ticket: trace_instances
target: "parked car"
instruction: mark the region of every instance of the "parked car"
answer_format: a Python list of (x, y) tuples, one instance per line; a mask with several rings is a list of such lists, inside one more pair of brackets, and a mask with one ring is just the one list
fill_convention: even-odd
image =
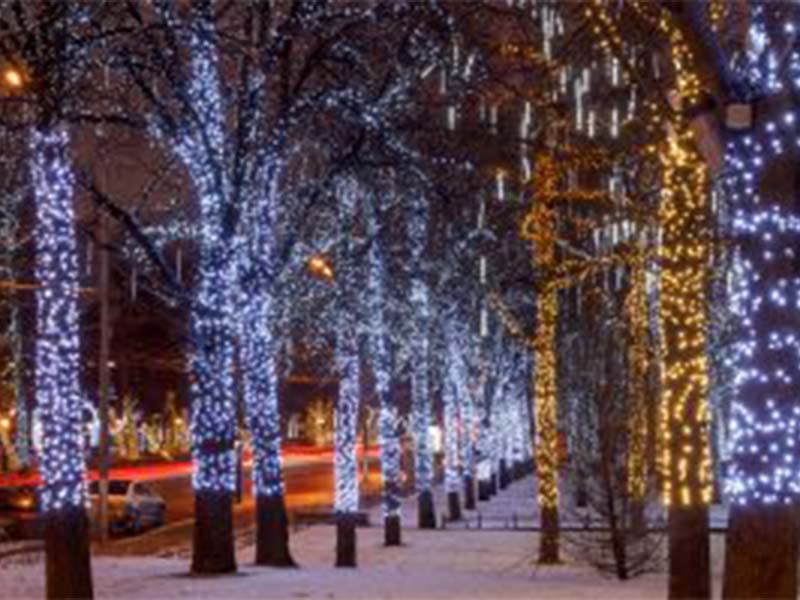
[(0, 487), (0, 528), (3, 532), (0, 537), (6, 536), (12, 539), (32, 539), (41, 537), (43, 531), (42, 520), (38, 511), (38, 491), (36, 486), (30, 485)]
[[(146, 482), (123, 480), (110, 480), (108, 484), (109, 516), (109, 526), (112, 531), (124, 531), (139, 532), (148, 527), (157, 527), (164, 524), (166, 513), (166, 501)], [(89, 487), (92, 510), (92, 516), (96, 522), (99, 518), (99, 481), (91, 481)]]

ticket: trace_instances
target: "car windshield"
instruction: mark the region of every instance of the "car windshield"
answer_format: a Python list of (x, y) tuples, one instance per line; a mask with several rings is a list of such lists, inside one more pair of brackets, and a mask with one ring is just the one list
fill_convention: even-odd
[[(126, 494), (130, 483), (129, 481), (115, 480), (110, 480), (108, 484), (109, 495), (116, 495), (120, 496)], [(91, 495), (99, 495), (99, 481), (93, 481), (90, 483), (89, 490)]]

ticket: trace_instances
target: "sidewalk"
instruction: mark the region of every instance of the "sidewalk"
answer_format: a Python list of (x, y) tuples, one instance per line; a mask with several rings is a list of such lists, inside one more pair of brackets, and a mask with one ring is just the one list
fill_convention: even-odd
[[(291, 548), (300, 569), (274, 569), (253, 567), (254, 551), (252, 538), (244, 535), (237, 536), (239, 572), (235, 575), (215, 577), (195, 577), (188, 575), (188, 560), (184, 555), (171, 558), (95, 556), (93, 566), (96, 597), (120, 600), (131, 598), (259, 598), (265, 600), (296, 598), (357, 600), (362, 599), (391, 600), (456, 599), (589, 598), (593, 600), (660, 598), (666, 595), (666, 575), (663, 571), (625, 582), (607, 577), (565, 553), (563, 565), (542, 567), (535, 563), (539, 540), (538, 533), (529, 531), (457, 529), (419, 530), (414, 528), (416, 499), (408, 496), (401, 505), (404, 517), (403, 546), (384, 548), (379, 505), (368, 509), (376, 526), (357, 529), (359, 566), (355, 569), (333, 568), (335, 551), (335, 527), (326, 525), (307, 527), (292, 533)], [(41, 597), (43, 593), (43, 570), (41, 562), (0, 562), (0, 596), (11, 598)], [(490, 503), (481, 503), (489, 513), (503, 505), (513, 505), (512, 498), (520, 498), (530, 489), (531, 481), (521, 480), (517, 488), (501, 491)], [(712, 536), (712, 566), (717, 591), (724, 548), (723, 536)], [(444, 508), (444, 493), (439, 485), (435, 492), (438, 513)]]

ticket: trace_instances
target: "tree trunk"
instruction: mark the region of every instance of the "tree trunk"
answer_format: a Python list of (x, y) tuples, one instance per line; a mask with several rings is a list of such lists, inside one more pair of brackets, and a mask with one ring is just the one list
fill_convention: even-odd
[(401, 545), (401, 527), (400, 516), (395, 514), (385, 517), (384, 522), (384, 546), (397, 546)]
[(496, 495), (498, 491), (498, 478), (496, 472), (492, 472), (491, 476), (489, 480), (489, 492), (490, 496)]
[(479, 479), (478, 484), (478, 501), (488, 501), (491, 496), (491, 479)]
[(235, 572), (237, 568), (235, 557), (232, 511), (232, 491), (195, 490), (195, 523), (193, 535), (193, 553), (191, 571), (196, 574), (218, 574)]
[(615, 567), (615, 571), (618, 579), (623, 581), (628, 579), (627, 559), (625, 533), (617, 527), (614, 527), (611, 533), (612, 539), (612, 546), (614, 557)]
[(637, 534), (644, 532), (647, 527), (645, 505), (644, 499), (631, 499), (629, 502), (629, 506), (628, 510), (630, 517), (630, 529)]
[(507, 464), (506, 459), (501, 459), (499, 465), (499, 489), (506, 489), (511, 482), (511, 478)]
[(464, 503), (465, 509), (470, 510), (476, 510), (475, 484), (472, 476), (464, 476)]
[(76, 598), (93, 598), (90, 552), (89, 522), (85, 509), (72, 507), (47, 514), (45, 518), (46, 587), (47, 599)]
[(256, 541), (256, 558), (255, 563), (259, 565), (279, 567), (297, 567), (290, 552), (289, 543), (288, 519), (283, 495), (274, 496), (258, 495), (257, 500), (257, 509), (256, 520), (257, 524)]
[(448, 501), (449, 521), (456, 521), (461, 520), (462, 516), (460, 499), (458, 492), (453, 491), (447, 493)]
[(586, 508), (588, 504), (588, 492), (586, 488), (586, 484), (585, 477), (582, 473), (578, 473), (578, 479), (577, 488), (575, 492), (575, 499), (576, 507), (581, 508)]
[(560, 562), (559, 551), (559, 533), (558, 512), (558, 508), (545, 508), (541, 510), (541, 533), (538, 563), (543, 564), (556, 564)]
[(431, 490), (424, 490), (418, 494), (418, 527), (421, 529), (436, 529), (436, 521), (434, 503), (432, 492)]
[(478, 479), (478, 499), (482, 502), (487, 502), (492, 496), (492, 483), (491, 479)]
[(798, 541), (795, 508), (791, 506), (776, 504), (770, 505), (732, 506), (730, 515), (726, 540), (725, 568), (722, 594), (725, 599), (742, 598), (797, 598), (797, 587)]
[(707, 506), (700, 505), (687, 507), (672, 507), (669, 512), (669, 588), (668, 595), (670, 599), (694, 599), (709, 598), (711, 593), (710, 570), (710, 553)]
[(356, 529), (355, 516), (349, 513), (338, 513), (336, 524), (337, 529), (336, 560), (335, 567), (357, 567), (356, 552)]

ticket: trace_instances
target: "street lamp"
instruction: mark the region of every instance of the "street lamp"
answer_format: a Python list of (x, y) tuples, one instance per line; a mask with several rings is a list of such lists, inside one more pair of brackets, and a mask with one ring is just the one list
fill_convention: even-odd
[(13, 89), (21, 89), (24, 84), (24, 78), (22, 72), (18, 69), (12, 66), (8, 66), (3, 72), (2, 78), (5, 85)]
[(323, 256), (316, 255), (309, 258), (308, 265), (309, 269), (314, 275), (327, 280), (332, 280), (334, 275), (333, 271), (329, 263)]

